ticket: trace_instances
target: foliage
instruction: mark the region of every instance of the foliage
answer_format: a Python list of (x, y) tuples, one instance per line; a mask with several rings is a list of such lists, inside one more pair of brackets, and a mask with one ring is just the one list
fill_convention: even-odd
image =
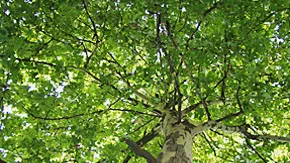
[[(86, 0), (81, 1), (63, 0), (10, 0), (1, 2), (0, 24), (0, 83), (1, 91), (0, 96), (2, 112), (1, 116), (0, 147), (2, 154), (2, 160), (9, 162), (121, 162), (127, 158), (132, 162), (143, 162), (144, 158), (137, 157), (124, 142), (123, 138), (129, 138), (135, 141), (142, 140), (144, 135), (148, 135), (162, 119), (153, 103), (166, 103), (172, 109), (178, 111), (191, 108), (185, 118), (199, 124), (211, 119), (222, 119), (223, 124), (234, 126), (249, 126), (249, 133), (262, 135), (266, 134), (284, 137), (289, 135), (290, 114), (289, 110), (290, 90), (289, 66), (290, 0), (274, 1), (176, 1), (116, 1), (102, 0), (98, 1)], [(251, 160), (255, 162), (289, 162), (289, 144), (273, 140), (251, 140), (235, 133), (226, 133), (222, 131), (207, 130), (194, 139), (193, 162), (245, 162)], [(165, 138), (161, 134), (142, 146), (156, 157)], [(138, 92), (144, 94), (148, 99), (138, 96)]]

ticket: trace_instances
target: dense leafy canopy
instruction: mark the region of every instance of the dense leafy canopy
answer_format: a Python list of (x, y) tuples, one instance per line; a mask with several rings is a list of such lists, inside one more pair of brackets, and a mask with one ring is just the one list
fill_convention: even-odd
[[(289, 162), (289, 135), (290, 113), (289, 109), (290, 71), (290, 0), (270, 1), (226, 1), (205, 0), (201, 1), (144, 1), (44, 0), (5, 0), (0, 2), (0, 83), (1, 91), (0, 95), (1, 109), (0, 146), (1, 158), (7, 162), (118, 162), (126, 161), (137, 162), (145, 162), (144, 158), (137, 156), (123, 140), (132, 140), (156, 157), (161, 151), (164, 140), (162, 133), (151, 133), (162, 120), (161, 111), (153, 104), (166, 103), (166, 109), (179, 114), (184, 110), (182, 118), (196, 124), (211, 120), (220, 120), (223, 124), (231, 126), (241, 126), (247, 129), (248, 137), (237, 133), (227, 133), (221, 130), (207, 130), (195, 137), (193, 145), (193, 162), (245, 162), (251, 160), (255, 162)], [(252, 135), (273, 135), (267, 139), (259, 140)], [(287, 140), (281, 143), (278, 139)]]

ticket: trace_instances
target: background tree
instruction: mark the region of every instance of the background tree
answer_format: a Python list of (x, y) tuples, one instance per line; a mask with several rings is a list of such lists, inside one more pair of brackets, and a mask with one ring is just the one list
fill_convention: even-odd
[(144, 162), (237, 162), (289, 162), (289, 126), (290, 122), (289, 99), (289, 63), (290, 59), (289, 50), (289, 14), (290, 0), (270, 1), (180, 1), (143, 1), (43, 0), (10, 0), (1, 2), (0, 49), (1, 124), (0, 131), (1, 136), (0, 147), (2, 162)]

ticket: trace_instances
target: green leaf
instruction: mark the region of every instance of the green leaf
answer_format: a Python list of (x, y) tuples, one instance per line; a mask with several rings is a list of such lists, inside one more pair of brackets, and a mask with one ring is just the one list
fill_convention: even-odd
[[(203, 125), (209, 120), (217, 120), (221, 125), (236, 126), (234, 133), (225, 132), (225, 128), (214, 128), (202, 131), (197, 135), (193, 134), (193, 144), (189, 138), (185, 144), (192, 144), (192, 162), (284, 162), (290, 162), (288, 149), (279, 139), (289, 140), (289, 62), (289, 0), (273, 1), (211, 1), (207, 0), (190, 2), (182, 1), (117, 1), (93, 0), (75, 1), (64, 0), (44, 1), (0, 1), (0, 105), (2, 109), (0, 125), (0, 144), (2, 155), (0, 161), (11, 162), (55, 162), (126, 162), (145, 162), (145, 158), (138, 156), (121, 138), (126, 137), (131, 139), (157, 159), (166, 143), (171, 142), (169, 133), (174, 131), (183, 132), (179, 127), (196, 132), (196, 126), (187, 124), (192, 121)], [(175, 124), (166, 125), (166, 115), (171, 120), (177, 120)], [(259, 135), (272, 135), (270, 140), (259, 139)], [(183, 113), (179, 124), (179, 108)], [(157, 134), (151, 132), (156, 131), (155, 126), (161, 127)], [(206, 104), (209, 114), (204, 110)], [(167, 149), (175, 148), (174, 144)], [(198, 126), (201, 130), (205, 126)]]

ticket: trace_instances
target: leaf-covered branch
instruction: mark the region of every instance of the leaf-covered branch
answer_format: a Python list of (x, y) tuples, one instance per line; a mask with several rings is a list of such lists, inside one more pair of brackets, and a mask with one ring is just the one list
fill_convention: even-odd
[[(288, 143), (290, 139), (287, 135), (289, 118), (288, 112), (289, 104), (289, 62), (289, 4), (287, 0), (283, 0), (279, 3), (270, 1), (194, 1), (189, 3), (185, 1), (147, 1), (104, 1), (83, 0), (79, 1), (52, 1), (39, 3), (35, 1), (19, 1), (0, 2), (1, 13), (0, 38), (0, 105), (1, 109), (0, 144), (2, 155), (2, 162), (41, 162), (45, 160), (53, 162), (117, 162), (122, 160), (126, 163), (132, 158), (142, 156), (136, 160), (156, 161), (154, 157), (158, 155), (159, 160), (166, 159), (172, 162), (209, 162), (213, 159), (217, 162), (242, 162), (257, 161), (289, 162), (287, 155), (275, 156), (276, 150), (289, 154), (283, 143)], [(119, 141), (121, 137), (127, 137), (123, 141)], [(262, 143), (265, 140), (270, 140), (270, 143)], [(254, 145), (263, 144), (263, 148)], [(240, 138), (246, 140), (242, 144)], [(152, 127), (158, 122), (158, 127)], [(225, 132), (236, 133), (232, 135)], [(97, 152), (98, 158), (94, 157)]]
[(202, 20), (201, 20), (198, 22), (196, 27), (194, 31), (191, 33), (189, 38), (187, 39), (185, 49), (188, 50), (189, 50), (188, 47), (189, 49), (190, 42), (194, 37), (195, 34), (199, 29), (202, 23), (204, 18), (211, 12), (218, 7), (218, 4), (219, 6), (222, 2), (220, 1), (215, 2), (209, 9), (208, 9), (203, 13), (203, 17)]

